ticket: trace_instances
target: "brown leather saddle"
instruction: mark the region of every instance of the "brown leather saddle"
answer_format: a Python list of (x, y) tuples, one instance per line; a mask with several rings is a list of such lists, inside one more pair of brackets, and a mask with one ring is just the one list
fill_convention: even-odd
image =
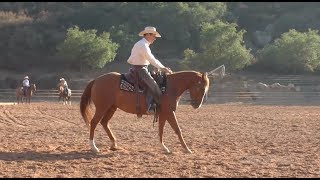
[[(138, 75), (137, 70), (130, 68), (128, 72), (126, 73), (121, 74), (120, 81), (120, 89), (125, 91), (134, 92), (137, 94), (136, 106), (137, 114), (138, 117), (142, 117), (141, 108), (140, 109), (141, 106), (139, 100), (139, 94), (143, 94), (144, 95), (146, 94), (147, 86)], [(159, 72), (155, 72), (151, 71), (150, 73), (151, 75), (158, 85), (162, 93), (164, 93), (166, 89), (166, 75), (163, 73)]]
[[(147, 88), (147, 86), (138, 75), (132, 67), (131, 69), (130, 67), (129, 72), (121, 74), (120, 83), (120, 89), (127, 91), (133, 92), (137, 91), (135, 89), (135, 83), (137, 83), (138, 91), (140, 93), (144, 93)], [(157, 83), (163, 94), (165, 92), (166, 84), (166, 75), (163, 73), (155, 72), (151, 71), (153, 72), (150, 72), (152, 77)]]

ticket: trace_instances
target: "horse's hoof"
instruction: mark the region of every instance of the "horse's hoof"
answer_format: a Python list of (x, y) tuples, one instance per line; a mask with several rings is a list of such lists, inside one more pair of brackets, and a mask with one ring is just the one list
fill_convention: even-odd
[(167, 148), (163, 148), (164, 153), (167, 154), (172, 154), (172, 152)]
[(166, 154), (171, 154), (172, 153), (166, 146), (162, 144), (162, 149), (165, 153)]
[(92, 149), (92, 152), (95, 153), (99, 153), (100, 151), (97, 147), (96, 149)]
[(119, 147), (110, 147), (110, 150), (114, 151), (121, 150), (123, 149)]

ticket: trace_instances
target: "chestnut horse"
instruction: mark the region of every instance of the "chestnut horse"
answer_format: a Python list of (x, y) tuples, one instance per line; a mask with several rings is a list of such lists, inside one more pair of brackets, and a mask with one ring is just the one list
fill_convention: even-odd
[(31, 104), (30, 103), (31, 96), (35, 93), (33, 92), (36, 92), (36, 86), (35, 84), (31, 84), (29, 88), (26, 91), (26, 96), (24, 96), (23, 89), (22, 87), (18, 87), (16, 90), (16, 95), (17, 103), (19, 104), (20, 102), (23, 103), (23, 98), (27, 99), (26, 100), (26, 104), (27, 103)]
[[(96, 146), (94, 140), (94, 131), (98, 123), (100, 122), (112, 142), (111, 150), (117, 150), (116, 139), (111, 131), (108, 123), (118, 108), (126, 112), (135, 114), (137, 113), (136, 106), (136, 93), (122, 90), (119, 87), (121, 74), (114, 72), (110, 72), (90, 81), (86, 87), (81, 97), (80, 106), (80, 112), (85, 122), (90, 129), (89, 143), (93, 152), (99, 152), (99, 150)], [(181, 130), (178, 124), (175, 113), (181, 95), (188, 89), (190, 93), (191, 103), (192, 107), (196, 109), (200, 107), (209, 88), (209, 79), (206, 72), (202, 73), (194, 71), (180, 71), (167, 75), (166, 79), (167, 83), (166, 90), (160, 99), (160, 106), (158, 110), (159, 120), (159, 127), (158, 131), (162, 147), (168, 154), (170, 152), (163, 142), (163, 134), (165, 122), (167, 121), (178, 136), (181, 144), (187, 153), (192, 153), (186, 144), (182, 135)], [(146, 116), (146, 111), (145, 96), (141, 94), (140, 96), (141, 108), (142, 113)], [(92, 101), (95, 106), (95, 113), (93, 119), (89, 106)]]
[(59, 98), (58, 100), (59, 102), (62, 97), (63, 103), (64, 105), (69, 103), (71, 106), (71, 89), (68, 88), (68, 93), (65, 93), (64, 89), (65, 88), (61, 85), (58, 86), (58, 90)]

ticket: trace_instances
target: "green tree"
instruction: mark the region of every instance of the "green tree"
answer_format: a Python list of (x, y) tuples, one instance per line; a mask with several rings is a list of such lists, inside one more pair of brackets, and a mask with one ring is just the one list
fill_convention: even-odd
[(275, 40), (274, 43), (268, 45), (258, 52), (257, 57), (258, 57), (257, 66), (262, 67), (271, 71), (279, 73), (292, 73), (313, 72), (319, 67), (320, 63), (320, 37), (317, 30), (312, 30), (310, 29), (306, 32), (299, 32), (291, 28), (287, 33), (282, 34), (281, 37)]
[(183, 55), (183, 59), (179, 64), (180, 68), (183, 69), (191, 69), (192, 65), (192, 63), (191, 63), (193, 58), (195, 58), (197, 54), (191, 49), (188, 48), (184, 50)]
[(209, 70), (222, 64), (224, 64), (228, 69), (232, 71), (236, 70), (240, 70), (247, 66), (251, 64), (253, 57), (249, 50), (245, 48), (243, 40), (243, 35), (246, 31), (244, 30), (237, 31), (235, 23), (226, 23), (219, 20), (213, 24), (207, 23), (203, 23), (200, 36), (201, 43), (200, 44), (202, 51), (192, 58), (189, 58), (192, 65), (200, 68)]
[(63, 54), (68, 62), (74, 65), (78, 65), (81, 71), (85, 68), (96, 69), (104, 67), (106, 63), (113, 61), (117, 50), (119, 46), (117, 43), (113, 43), (110, 38), (110, 34), (107, 32), (103, 32), (100, 36), (96, 36), (97, 30), (94, 29), (82, 31), (78, 29), (80, 28), (76, 26), (68, 29), (67, 32), (66, 39), (58, 48), (59, 53)]

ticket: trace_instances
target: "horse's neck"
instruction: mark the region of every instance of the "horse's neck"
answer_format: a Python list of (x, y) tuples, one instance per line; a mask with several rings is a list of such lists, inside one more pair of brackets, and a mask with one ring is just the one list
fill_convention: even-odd
[(34, 93), (35, 89), (35, 88), (32, 84), (28, 89), (28, 90), (30, 93), (28, 94), (32, 95)]
[(182, 71), (169, 75), (168, 79), (168, 83), (172, 84), (171, 87), (174, 87), (174, 90), (178, 96), (181, 96), (182, 94), (183, 93), (191, 87), (194, 82), (196, 72), (192, 71)]
[(29, 93), (28, 94), (32, 95), (34, 91), (30, 86), (28, 91)]

